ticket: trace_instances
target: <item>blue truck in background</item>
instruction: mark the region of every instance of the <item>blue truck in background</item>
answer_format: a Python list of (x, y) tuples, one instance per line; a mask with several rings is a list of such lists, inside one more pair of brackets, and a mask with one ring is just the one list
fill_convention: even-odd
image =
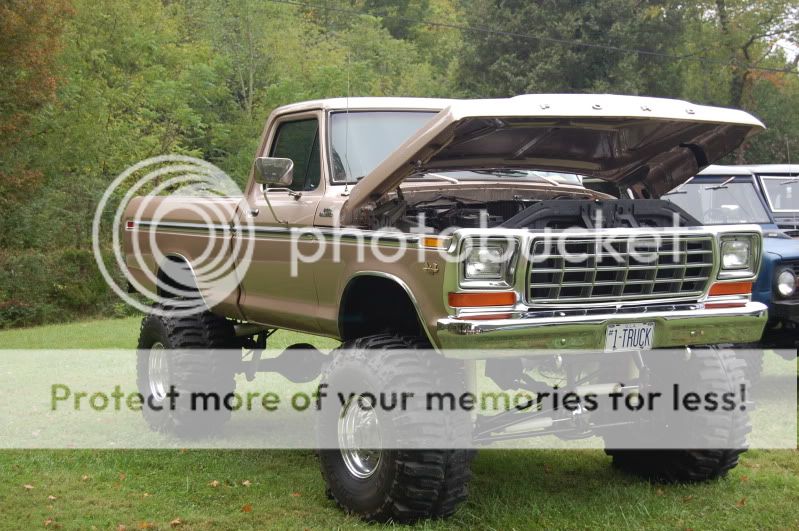
[[(763, 230), (763, 250), (760, 274), (753, 287), (752, 298), (769, 306), (769, 320), (759, 346), (767, 348), (790, 349), (795, 357), (799, 333), (799, 240), (791, 237), (799, 235), (799, 166), (777, 165), (759, 165), (755, 166), (710, 166), (691, 179), (661, 197), (676, 204), (705, 225), (747, 223), (760, 224)], [(784, 349), (781, 355), (789, 355)]]

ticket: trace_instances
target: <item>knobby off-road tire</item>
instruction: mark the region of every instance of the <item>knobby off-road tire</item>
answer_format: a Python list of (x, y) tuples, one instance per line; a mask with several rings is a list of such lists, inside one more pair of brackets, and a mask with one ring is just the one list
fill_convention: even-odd
[[(697, 414), (690, 425), (680, 427), (694, 440), (703, 442), (699, 449), (607, 449), (606, 453), (613, 457), (613, 465), (622, 471), (654, 481), (669, 482), (700, 482), (725, 477), (729, 471), (737, 466), (740, 456), (746, 449), (746, 437), (751, 429), (748, 412), (753, 406), (751, 402), (746, 404), (746, 411), (737, 407), (726, 415), (708, 414), (704, 419), (702, 414)], [(704, 389), (722, 393), (739, 391), (741, 384), (749, 385), (745, 377), (746, 362), (736, 356), (735, 352), (714, 348), (694, 349), (691, 357), (681, 369), (694, 376)], [(606, 436), (606, 442), (610, 445), (621, 440), (633, 441), (654, 447), (664, 434), (663, 430), (673, 429), (673, 426), (646, 425), (633, 427), (619, 439), (618, 433), (610, 440)], [(652, 375), (653, 380), (658, 377), (655, 369)]]
[[(240, 357), (235, 354), (238, 344), (232, 324), (226, 319), (207, 311), (189, 316), (161, 316), (149, 313), (142, 321), (137, 353), (137, 386), (145, 401), (142, 413), (152, 430), (189, 438), (216, 435), (230, 418), (230, 410), (223, 406), (222, 399), (235, 391), (235, 374)], [(166, 384), (159, 393), (153, 386), (151, 361), (160, 360), (165, 368), (161, 373), (166, 375), (162, 379)], [(204, 400), (191, 401), (191, 393), (213, 393), (220, 397), (220, 408), (215, 408), (215, 399), (209, 399), (209, 410), (202, 410)], [(173, 385), (177, 396), (172, 407), (173, 400), (161, 394)], [(148, 398), (156, 406), (159, 410), (147, 406)], [(165, 309), (159, 304), (153, 308)]]
[[(338, 421), (345, 409), (340, 406), (341, 399), (331, 397), (338, 404), (326, 413), (323, 408), (317, 426), (320, 442), (319, 455), (322, 475), (330, 497), (343, 509), (368, 521), (391, 521), (407, 523), (426, 518), (450, 517), (467, 497), (474, 451), (454, 443), (447, 449), (392, 449), (382, 450), (373, 472), (367, 477), (357, 477), (348, 468), (342, 451), (327, 444), (338, 432)], [(462, 386), (463, 374), (460, 365), (430, 351), (430, 344), (420, 339), (386, 335), (375, 335), (346, 343), (334, 353), (332, 363), (323, 371), (322, 380), (328, 394), (360, 383), (360, 388), (373, 390), (402, 389), (421, 394), (433, 390)], [(409, 407), (408, 411), (386, 414), (380, 418), (381, 429), (387, 427), (401, 438), (417, 437), (416, 441), (470, 441), (472, 428), (469, 414), (447, 411), (431, 423), (431, 415), (421, 416)], [(429, 349), (415, 353), (414, 349)]]
[(753, 346), (745, 345), (735, 346), (735, 352), (737, 357), (745, 362), (746, 365), (743, 368), (745, 380), (752, 385), (757, 385), (761, 378), (764, 364), (765, 351), (761, 349), (758, 349)]

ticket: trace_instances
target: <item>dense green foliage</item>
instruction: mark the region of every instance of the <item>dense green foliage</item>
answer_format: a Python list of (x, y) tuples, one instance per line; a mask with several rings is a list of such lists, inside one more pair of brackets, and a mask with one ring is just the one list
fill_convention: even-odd
[(791, 145), (799, 158), (799, 84), (795, 58), (775, 44), (797, 40), (795, 7), (787, 0), (720, 0), (699, 2), (616, 0), (571, 1), (433, 0), (417, 1), (353, 0), (304, 5), (258, 0), (7, 0), (0, 7), (0, 327), (69, 319), (73, 316), (124, 312), (98, 275), (91, 254), (91, 221), (98, 199), (110, 181), (124, 169), (145, 158), (172, 153), (195, 155), (218, 165), (240, 182), (245, 180), (266, 115), (278, 105), (299, 100), (341, 95), (502, 96), (527, 92), (607, 92), (682, 97), (698, 102), (746, 108), (761, 117), (772, 128), (737, 153), (739, 162), (785, 162)]

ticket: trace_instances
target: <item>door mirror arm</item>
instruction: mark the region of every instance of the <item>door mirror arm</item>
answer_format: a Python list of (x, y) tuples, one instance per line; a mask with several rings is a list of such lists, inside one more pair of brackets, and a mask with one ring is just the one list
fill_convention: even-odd
[(272, 206), (268, 196), (268, 192), (276, 190), (284, 190), (277, 188), (263, 188), (263, 196), (269, 210), (276, 222), (278, 223), (287, 225), (288, 222), (279, 218), (274, 210), (273, 206)]
[[(293, 182), (293, 168), (294, 164), (292, 160), (287, 158), (269, 157), (258, 157), (255, 161), (255, 169), (254, 176), (255, 182), (263, 186), (263, 195), (266, 203), (272, 215), (277, 223), (288, 224), (288, 221), (280, 220), (274, 210), (268, 197), (269, 190), (288, 190), (290, 195), (298, 200), (300, 196), (294, 196), (295, 192), (287, 188)], [(282, 188), (266, 188), (271, 185), (277, 185)]]

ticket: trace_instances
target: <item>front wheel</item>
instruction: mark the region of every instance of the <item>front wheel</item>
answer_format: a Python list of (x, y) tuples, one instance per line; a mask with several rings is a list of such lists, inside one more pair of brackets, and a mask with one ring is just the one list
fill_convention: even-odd
[[(369, 521), (392, 521), (408, 523), (425, 518), (450, 516), (466, 498), (473, 451), (459, 446), (456, 441), (464, 441), (471, 435), (471, 421), (468, 414), (449, 413), (438, 422), (431, 422), (431, 415), (409, 409), (388, 411), (367, 399), (389, 389), (401, 389), (422, 393), (457, 384), (463, 375), (457, 364), (429, 351), (429, 345), (419, 339), (385, 335), (361, 338), (344, 345), (334, 353), (333, 360), (323, 373), (322, 382), (329, 397), (341, 392), (350, 398), (327, 412), (323, 407), (317, 427), (321, 448), (319, 452), (321, 471), (331, 497), (340, 507)], [(430, 448), (443, 440), (449, 441), (448, 449)], [(392, 441), (403, 440), (402, 448), (393, 449)], [(348, 393), (352, 389), (360, 389), (363, 393)]]
[[(747, 409), (736, 407), (727, 413), (700, 414), (683, 416), (674, 415), (664, 422), (653, 422), (646, 425), (637, 425), (605, 435), (606, 453), (612, 457), (614, 466), (622, 471), (656, 481), (675, 482), (699, 482), (723, 477), (738, 464), (739, 457), (746, 449), (746, 437), (751, 428)], [(652, 367), (651, 380), (662, 387), (671, 387), (671, 381), (664, 381), (661, 375), (678, 372), (685, 375), (694, 385), (719, 394), (739, 392), (742, 385), (750, 386), (745, 376), (746, 362), (731, 351), (714, 348), (694, 349), (689, 360), (658, 359), (657, 353), (648, 360)], [(659, 441), (672, 440), (676, 435), (688, 443), (684, 449), (657, 448)]]

